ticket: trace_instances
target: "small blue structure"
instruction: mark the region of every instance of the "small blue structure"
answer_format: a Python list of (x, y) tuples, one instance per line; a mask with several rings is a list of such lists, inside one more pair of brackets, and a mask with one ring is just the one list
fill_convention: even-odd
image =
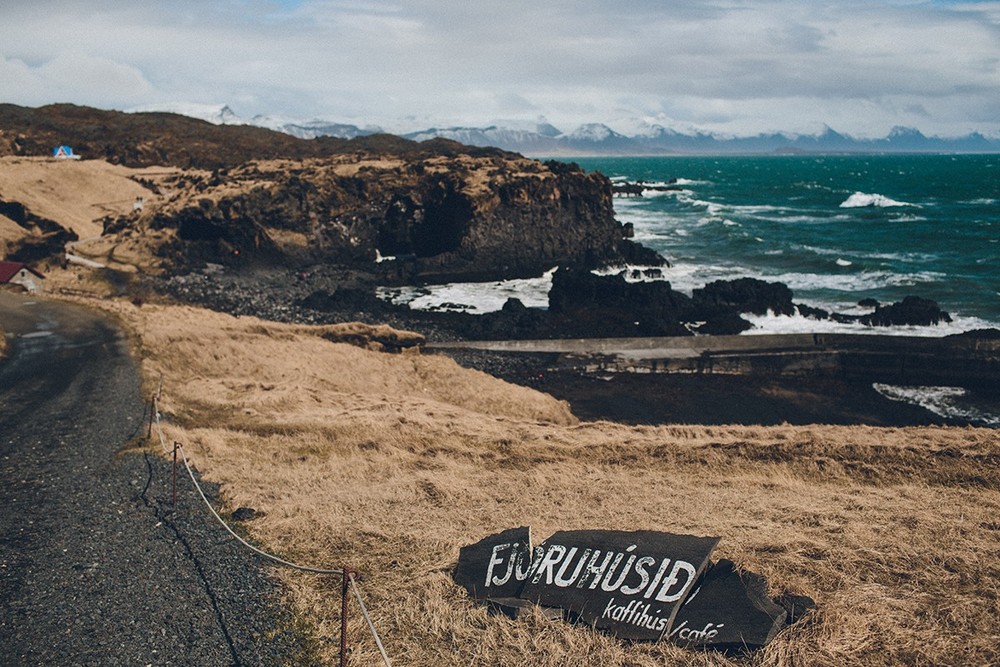
[(71, 147), (67, 145), (61, 145), (53, 149), (53, 158), (62, 159), (79, 159), (79, 156), (74, 154)]

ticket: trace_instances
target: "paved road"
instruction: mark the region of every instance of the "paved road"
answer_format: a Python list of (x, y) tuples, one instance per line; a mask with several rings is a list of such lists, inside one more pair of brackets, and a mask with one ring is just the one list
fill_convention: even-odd
[(177, 507), (170, 505), (171, 466), (164, 460), (139, 453), (120, 454), (132, 438), (144, 433), (146, 417), (135, 366), (119, 333), (100, 317), (76, 306), (0, 293), (0, 325), (8, 334), (10, 356), (0, 366), (0, 665), (264, 665), (297, 663), (298, 642), (284, 628), (288, 617), (271, 601), (276, 591), (255, 560), (213, 523), (182, 477)]

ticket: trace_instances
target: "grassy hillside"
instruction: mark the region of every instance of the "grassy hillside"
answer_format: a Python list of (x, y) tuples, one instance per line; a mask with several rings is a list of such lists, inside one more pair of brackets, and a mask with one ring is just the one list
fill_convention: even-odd
[[(171, 422), (166, 438), (181, 442), (205, 477), (220, 483), (229, 507), (250, 506), (266, 514), (246, 525), (255, 540), (286, 557), (314, 565), (350, 565), (366, 573), (363, 591), (394, 665), (833, 665), (996, 664), (1000, 661), (1000, 445), (993, 430), (954, 428), (624, 426), (575, 420), (565, 403), (460, 367), (444, 357), (417, 354), (390, 355), (336, 342), (343, 329), (280, 325), (188, 308), (107, 303), (135, 332), (146, 378), (163, 378), (163, 410)], [(528, 524), (539, 542), (557, 529), (651, 529), (722, 537), (716, 555), (766, 575), (774, 593), (799, 593), (816, 598), (819, 610), (781, 633), (768, 648), (744, 660), (651, 644), (628, 644), (587, 629), (533, 617), (513, 621), (487, 615), (449, 577), (460, 548), (498, 530)], [(339, 634), (338, 581), (281, 569), (290, 602), (334, 661)], [(381, 664), (357, 614), (350, 629), (354, 664)]]

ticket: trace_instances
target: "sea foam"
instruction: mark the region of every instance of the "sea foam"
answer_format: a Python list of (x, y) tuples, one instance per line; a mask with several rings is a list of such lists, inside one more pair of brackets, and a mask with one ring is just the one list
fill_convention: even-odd
[(405, 305), (414, 310), (433, 310), (481, 314), (500, 310), (509, 298), (517, 298), (527, 307), (548, 309), (548, 297), (555, 268), (538, 277), (481, 283), (450, 283), (424, 286), (380, 287), (376, 292), (379, 298), (398, 305)]
[(891, 400), (917, 405), (944, 418), (994, 427), (1000, 427), (1000, 417), (988, 406), (976, 405), (969, 391), (959, 387), (941, 386), (904, 386), (876, 383), (872, 386), (881, 394)]
[(914, 204), (897, 201), (880, 194), (871, 194), (860, 192), (855, 192), (840, 204), (840, 208), (884, 207), (898, 207), (917, 206)]
[[(796, 314), (791, 316), (769, 313), (765, 315), (758, 315), (745, 313), (741, 316), (754, 326), (741, 335), (758, 335), (804, 333), (829, 333), (932, 337), (941, 337), (989, 327), (991, 324), (978, 318), (952, 314), (952, 323), (941, 323), (937, 325), (905, 325), (885, 327), (864, 325), (858, 322), (838, 322), (831, 320), (816, 320)], [(834, 307), (829, 309), (845, 314), (854, 315), (865, 314), (871, 310), (847, 307), (838, 308)]]

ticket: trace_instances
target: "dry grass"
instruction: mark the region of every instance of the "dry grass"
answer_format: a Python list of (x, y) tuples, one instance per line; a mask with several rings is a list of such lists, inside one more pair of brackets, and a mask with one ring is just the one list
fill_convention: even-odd
[[(158, 182), (161, 186), (180, 170), (164, 167), (133, 169), (99, 160), (56, 160), (48, 158), (0, 156), (0, 199), (23, 204), (30, 213), (53, 221), (76, 234), (80, 240), (69, 245), (67, 249), (73, 254), (127, 271), (141, 270), (154, 271), (160, 268), (154, 249), (171, 238), (167, 231), (144, 231), (135, 237), (118, 235), (102, 236), (104, 217), (114, 218), (131, 212), (137, 197), (143, 197), (147, 210), (161, 206), (173, 193), (163, 186), (158, 196), (136, 180)], [(27, 230), (5, 216), (0, 216), (0, 250), (12, 248), (28, 237), (40, 235), (38, 230)]]
[(11, 219), (3, 215), (0, 215), (0, 248), (7, 248), (27, 236), (26, 231)]
[[(99, 160), (61, 160), (8, 156), (0, 158), (0, 198), (21, 203), (34, 214), (52, 220), (77, 233), (81, 240), (101, 235), (102, 226), (98, 219), (108, 215), (116, 216), (131, 211), (136, 197), (154, 198), (149, 191), (130, 177), (146, 175), (150, 170), (130, 169)], [(0, 224), (0, 230), (10, 227)]]
[[(288, 558), (317, 565), (350, 565), (368, 574), (362, 589), (390, 655), (398, 665), (983, 665), (1000, 663), (1000, 451), (996, 431), (962, 428), (624, 426), (611, 423), (578, 423), (561, 401), (460, 367), (445, 358), (415, 354), (388, 355), (328, 341), (337, 329), (279, 325), (188, 308), (108, 304), (135, 332), (146, 378), (163, 377), (163, 408), (173, 420), (166, 437), (181, 441), (205, 477), (220, 483), (229, 506), (250, 506), (267, 513), (247, 526), (256, 540)], [(538, 541), (559, 528), (651, 529), (723, 537), (717, 554), (766, 575), (774, 593), (801, 593), (817, 599), (819, 609), (756, 655), (740, 659), (660, 645), (624, 643), (589, 630), (535, 617), (515, 621), (489, 616), (449, 579), (459, 548), (497, 530), (530, 524)], [(339, 635), (339, 583), (281, 569), (292, 606), (311, 624), (332, 663)], [(380, 664), (373, 644), (356, 618), (352, 625), (353, 665)]]

